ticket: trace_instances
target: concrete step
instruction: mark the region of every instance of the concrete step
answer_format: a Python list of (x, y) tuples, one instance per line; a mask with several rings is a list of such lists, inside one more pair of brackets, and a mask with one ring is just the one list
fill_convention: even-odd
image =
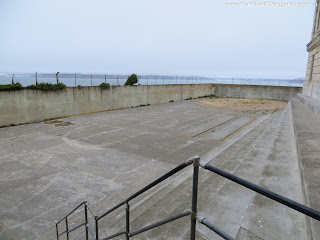
[[(238, 233), (240, 229), (245, 229), (254, 235), (263, 239), (307, 239), (304, 216), (273, 201), (265, 198), (232, 182), (227, 181), (218, 194), (212, 194), (211, 198), (207, 196), (200, 196), (199, 203), (204, 203), (211, 199), (211, 208), (207, 206), (199, 206), (199, 211), (202, 215), (209, 216), (207, 219), (230, 234), (235, 237)], [(252, 142), (252, 146), (247, 154), (234, 158), (234, 154), (231, 152), (229, 157), (226, 155), (228, 151), (224, 151), (224, 155), (220, 160), (224, 160), (227, 166), (229, 161), (239, 161), (239, 166), (234, 173), (238, 176), (300, 202), (302, 199), (301, 190), (299, 187), (299, 173), (297, 163), (297, 154), (295, 150), (295, 145), (290, 108), (288, 108), (275, 118), (258, 139)], [(203, 226), (199, 226), (198, 230), (204, 235), (210, 239), (221, 239)], [(215, 160), (215, 162), (219, 161), (219, 155)]]
[[(214, 174), (201, 169), (199, 181), (199, 189), (198, 212), (212, 222), (233, 236), (244, 236), (244, 233), (239, 233), (240, 229), (244, 229), (252, 235), (266, 239), (272, 239), (276, 235), (283, 236), (280, 232), (284, 232), (292, 239), (304, 239), (303, 232), (296, 233), (291, 229), (294, 225), (303, 230), (304, 222), (294, 213), (283, 211), (283, 207), (259, 197), (253, 192)], [(253, 182), (267, 187), (271, 186), (281, 192), (285, 188), (274, 185), (275, 179), (271, 179), (274, 175), (268, 171), (271, 159), (270, 158), (281, 146), (286, 149), (292, 147), (292, 141), (286, 142), (285, 135), (290, 133), (291, 129), (286, 129), (286, 125), (290, 124), (290, 113), (288, 109), (277, 112), (267, 117), (242, 137), (229, 139), (228, 146), (209, 163)], [(144, 197), (133, 203), (131, 211), (131, 229), (134, 230), (185, 210), (190, 209), (191, 203), (192, 167), (174, 179), (165, 183), (166, 187), (160, 188), (149, 197)], [(188, 239), (190, 232), (190, 217), (186, 217), (133, 237), (136, 239)], [(256, 213), (264, 214), (271, 211), (265, 204), (269, 205), (281, 213), (285, 220), (290, 219), (293, 223), (287, 223), (279, 229), (269, 220), (264, 219), (265, 231), (273, 231), (270, 238), (265, 236), (265, 232), (254, 227), (259, 223)], [(124, 228), (125, 224), (124, 209), (121, 214), (111, 217), (111, 221), (105, 221), (105, 229), (101, 230), (101, 236), (117, 232)], [(197, 239), (221, 239), (204, 226), (197, 224)], [(285, 181), (292, 181), (291, 176), (295, 169), (290, 168), (287, 172), (282, 169), (287, 163), (288, 159), (294, 157), (295, 153), (280, 157), (284, 159), (274, 165), (281, 168), (281, 173), (289, 173), (291, 174)], [(293, 184), (289, 189), (293, 189), (291, 194), (293, 198), (299, 192), (296, 188), (297, 184)], [(263, 210), (257, 209), (260, 203), (264, 206)], [(266, 185), (264, 181), (269, 183)]]
[[(189, 176), (181, 176), (180, 181), (176, 179), (169, 185), (150, 198), (143, 201), (143, 204), (139, 204), (139, 206), (133, 206), (138, 208), (136, 213), (134, 208), (131, 213), (131, 219), (134, 219), (131, 225), (132, 229), (138, 228), (177, 213), (186, 209), (190, 209), (191, 203), (190, 201), (181, 201), (181, 199), (191, 199), (191, 191), (192, 181), (191, 174), (189, 171)], [(181, 223), (179, 228), (171, 227), (176, 225), (179, 223), (170, 223), (162, 227), (152, 230), (145, 234), (145, 237), (150, 236), (160, 236), (164, 231), (163, 229), (167, 228), (169, 232), (165, 235), (171, 234), (169, 235), (177, 237), (177, 232), (181, 236), (187, 234), (189, 230), (190, 222), (189, 218), (179, 220)], [(203, 172), (203, 176), (199, 180), (199, 185), (207, 185), (206, 182), (212, 182), (208, 185), (218, 192), (220, 190), (219, 184), (223, 186), (225, 179), (221, 178), (215, 178), (211, 173)], [(108, 233), (116, 232), (124, 228), (124, 214), (122, 214), (120, 219), (118, 214), (117, 222), (108, 226)], [(259, 136), (260, 131), (266, 127), (263, 125), (275, 118), (280, 114), (271, 115), (269, 120), (259, 127), (260, 130), (254, 129), (255, 134), (246, 141), (251, 141)], [(178, 203), (181, 203), (177, 207), (170, 211), (163, 211), (160, 206), (171, 206)], [(250, 149), (250, 145), (246, 144), (241, 144), (243, 153), (246, 153)], [(203, 195), (208, 189), (204, 189), (199, 195)], [(232, 166), (237, 167), (229, 163), (229, 170), (232, 170)], [(184, 233), (182, 235), (182, 229), (184, 229)], [(215, 180), (217, 180), (219, 183), (218, 185)], [(176, 230), (180, 228), (180, 232)]]

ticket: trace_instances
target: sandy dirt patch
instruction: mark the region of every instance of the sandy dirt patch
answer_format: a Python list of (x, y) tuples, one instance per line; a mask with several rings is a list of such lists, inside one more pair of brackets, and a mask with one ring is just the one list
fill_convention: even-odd
[(288, 101), (269, 100), (267, 99), (254, 99), (234, 98), (207, 98), (203, 99), (199, 99), (196, 103), (210, 107), (217, 108), (229, 108), (233, 110), (244, 111), (271, 111), (276, 110), (283, 109), (287, 106), (288, 102)]

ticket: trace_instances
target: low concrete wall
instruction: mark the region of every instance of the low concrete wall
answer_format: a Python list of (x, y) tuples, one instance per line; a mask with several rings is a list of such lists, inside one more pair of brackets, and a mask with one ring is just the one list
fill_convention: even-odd
[(181, 99), (196, 98), (202, 96), (214, 94), (218, 97), (253, 98), (261, 98), (283, 100), (288, 100), (300, 92), (302, 88), (288, 87), (255, 86), (235, 85), (223, 85), (201, 84), (179, 85), (135, 86), (126, 86), (112, 87), (108, 90), (104, 90), (99, 87), (89, 87), (67, 88), (63, 90), (53, 91), (43, 91), (26, 89), (19, 91), (0, 91), (0, 126), (41, 121), (52, 118), (56, 118), (74, 115), (132, 107), (143, 105), (165, 103), (171, 101), (180, 101)]
[(279, 100), (288, 100), (292, 97), (295, 97), (297, 93), (302, 93), (302, 87), (293, 87), (271, 86), (259, 86), (237, 85), (215, 85), (215, 95), (218, 97), (223, 97), (246, 98), (259, 98)]
[(211, 84), (201, 84), (197, 85), (173, 85), (141, 86), (126, 86), (112, 87), (109, 89), (102, 89), (99, 87), (89, 87), (67, 88), (63, 90), (53, 91), (43, 91), (26, 89), (18, 91), (0, 91), (0, 126), (13, 124), (17, 124), (41, 121), (47, 119), (109, 110), (116, 109), (126, 108), (143, 105), (165, 103), (172, 100), (179, 101), (181, 97), (185, 99), (190, 97), (195, 98), (206, 95), (214, 94), (214, 86)]

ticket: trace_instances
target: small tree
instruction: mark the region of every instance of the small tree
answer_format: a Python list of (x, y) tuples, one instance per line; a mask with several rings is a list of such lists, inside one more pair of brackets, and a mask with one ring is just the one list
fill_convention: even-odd
[(104, 83), (104, 82), (100, 84), (99, 87), (103, 89), (109, 89), (110, 88), (110, 84), (108, 83)]
[(130, 76), (129, 77), (124, 85), (134, 86), (133, 85), (138, 82), (138, 78), (136, 74), (133, 74)]

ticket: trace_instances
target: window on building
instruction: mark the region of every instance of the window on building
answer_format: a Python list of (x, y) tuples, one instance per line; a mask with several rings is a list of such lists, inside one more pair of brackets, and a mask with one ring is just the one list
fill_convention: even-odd
[(310, 69), (309, 81), (313, 80), (312, 79), (313, 72), (314, 62), (315, 55), (316, 54), (312, 55), (312, 57)]
[(317, 23), (316, 28), (316, 30), (319, 30), (320, 28), (320, 9), (318, 5), (317, 10), (317, 14), (316, 12), (317, 16), (316, 14), (317, 19), (316, 17), (317, 20), (316, 25)]

